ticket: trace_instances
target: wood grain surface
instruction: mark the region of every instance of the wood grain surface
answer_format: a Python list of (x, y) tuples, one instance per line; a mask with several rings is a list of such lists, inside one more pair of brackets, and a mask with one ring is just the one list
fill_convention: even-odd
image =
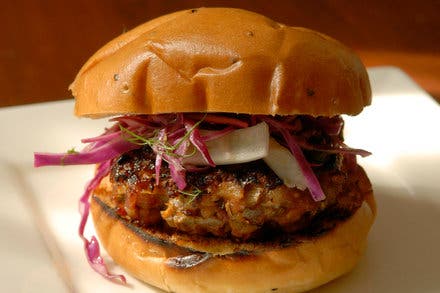
[(71, 98), (67, 88), (86, 59), (108, 41), (125, 31), (152, 18), (174, 11), (189, 8), (205, 6), (226, 6), (243, 8), (264, 14), (280, 22), (294, 26), (303, 26), (323, 32), (341, 41), (355, 50), (367, 66), (390, 65), (402, 68), (428, 92), (440, 102), (440, 1), (353, 1), (347, 0), (331, 1), (179, 1), (101, 0), (97, 1), (77, 0), (73, 1), (37, 0), (18, 0), (14, 1), (2, 1), (0, 12), (0, 23), (3, 30), (0, 42), (0, 107)]

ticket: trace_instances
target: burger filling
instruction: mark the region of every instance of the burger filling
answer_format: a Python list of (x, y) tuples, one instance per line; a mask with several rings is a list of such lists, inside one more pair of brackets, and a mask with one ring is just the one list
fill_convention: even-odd
[(300, 233), (313, 230), (331, 228), (336, 219), (343, 219), (353, 214), (361, 205), (370, 186), (367, 178), (356, 162), (356, 155), (367, 156), (367, 151), (347, 147), (343, 141), (343, 121), (340, 116), (328, 117), (314, 117), (306, 115), (277, 116), (259, 115), (178, 113), (155, 115), (133, 115), (113, 118), (114, 125), (109, 128), (100, 136), (81, 140), (88, 145), (80, 152), (71, 150), (63, 154), (35, 153), (35, 166), (83, 164), (97, 164), (95, 177), (90, 181), (80, 201), (80, 212), (82, 216), (79, 233), (84, 242), (89, 262), (96, 271), (109, 278), (114, 278), (124, 281), (123, 276), (115, 276), (108, 272), (99, 253), (99, 246), (95, 238), (88, 239), (83, 235), (89, 211), (90, 196), (94, 193), (104, 202), (115, 210), (119, 216), (140, 226), (157, 227), (164, 231), (233, 239), (237, 241), (251, 241), (276, 235)]
[(341, 155), (330, 155), (322, 166), (314, 169), (326, 197), (324, 201), (314, 201), (307, 190), (287, 187), (263, 160), (231, 165), (218, 166), (197, 172), (186, 173), (187, 187), (183, 193), (173, 181), (167, 164), (162, 164), (160, 183), (155, 185), (155, 154), (148, 146), (125, 153), (113, 162), (110, 175), (95, 193), (110, 206), (115, 208), (120, 216), (141, 225), (149, 226), (156, 225), (171, 231), (176, 230), (190, 234), (209, 235), (220, 237), (231, 237), (238, 240), (246, 240), (264, 237), (278, 233), (292, 233), (307, 230), (315, 218), (321, 217), (327, 209), (332, 211), (330, 220), (350, 216), (362, 203), (364, 194), (369, 187), (369, 183), (360, 168), (347, 166)]

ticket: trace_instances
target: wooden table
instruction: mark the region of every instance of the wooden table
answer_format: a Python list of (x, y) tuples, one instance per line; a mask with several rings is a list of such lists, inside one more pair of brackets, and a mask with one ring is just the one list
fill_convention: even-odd
[(38, 0), (3, 1), (0, 11), (0, 23), (3, 30), (0, 43), (0, 106), (7, 106), (70, 98), (68, 86), (83, 63), (102, 45), (119, 34), (147, 20), (172, 11), (193, 7), (208, 6), (230, 6), (244, 8), (258, 12), (289, 25), (309, 27), (333, 36), (357, 51), (367, 66), (392, 65), (402, 68), (440, 102), (440, 22), (438, 14), (440, 10), (440, 1), (353, 1), (349, 0), (337, 1), (155, 1), (120, 0), (108, 1), (77, 0), (73, 1)]

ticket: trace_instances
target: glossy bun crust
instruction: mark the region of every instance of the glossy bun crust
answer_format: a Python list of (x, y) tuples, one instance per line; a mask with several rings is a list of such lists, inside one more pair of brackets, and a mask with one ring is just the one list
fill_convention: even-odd
[(366, 70), (360, 60), (351, 50), (332, 38), (308, 29), (283, 25), (258, 14), (243, 10), (227, 8), (202, 8), (177, 12), (154, 19), (114, 39), (93, 55), (82, 68), (69, 88), (76, 100), (75, 112), (77, 116), (98, 117), (122, 114), (151, 114), (175, 112), (221, 112), (259, 114), (306, 114), (328, 116), (340, 114), (357, 114), (371, 102), (371, 91)]
[[(367, 193), (365, 201), (355, 214), (345, 221), (341, 222), (333, 229), (318, 237), (301, 239), (288, 245), (258, 245), (253, 253), (216, 255), (207, 244), (206, 250), (211, 250), (212, 256), (205, 261), (191, 268), (178, 268), (167, 265), (169, 258), (203, 253), (203, 251), (195, 251), (176, 244), (180, 242), (177, 236), (167, 237), (157, 231), (142, 229), (116, 216), (114, 212), (94, 197), (91, 202), (91, 210), (99, 239), (111, 257), (135, 277), (149, 284), (169, 292), (272, 292), (301, 292), (315, 288), (332, 280), (348, 272), (355, 266), (365, 249), (367, 236), (376, 214), (376, 209), (373, 194)], [(204, 242), (199, 239), (192, 246), (202, 247)], [(226, 244), (228, 250), (232, 249), (232, 244)], [(212, 240), (206, 242), (211, 244)]]

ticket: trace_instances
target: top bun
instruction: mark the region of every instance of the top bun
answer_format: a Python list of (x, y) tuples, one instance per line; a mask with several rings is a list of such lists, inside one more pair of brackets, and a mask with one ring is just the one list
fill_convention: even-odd
[(133, 29), (111, 41), (93, 55), (82, 68), (70, 86), (73, 95), (76, 99), (75, 114), (79, 116), (98, 117), (122, 114), (154, 114), (176, 112), (221, 112), (276, 115), (309, 114), (315, 116), (331, 116), (341, 114), (355, 115), (362, 111), (363, 107), (371, 103), (371, 90), (366, 69), (358, 57), (349, 49), (337, 41), (325, 35), (308, 29), (283, 25), (261, 15), (244, 10), (227, 8), (201, 8), (177, 12), (154, 19)]

